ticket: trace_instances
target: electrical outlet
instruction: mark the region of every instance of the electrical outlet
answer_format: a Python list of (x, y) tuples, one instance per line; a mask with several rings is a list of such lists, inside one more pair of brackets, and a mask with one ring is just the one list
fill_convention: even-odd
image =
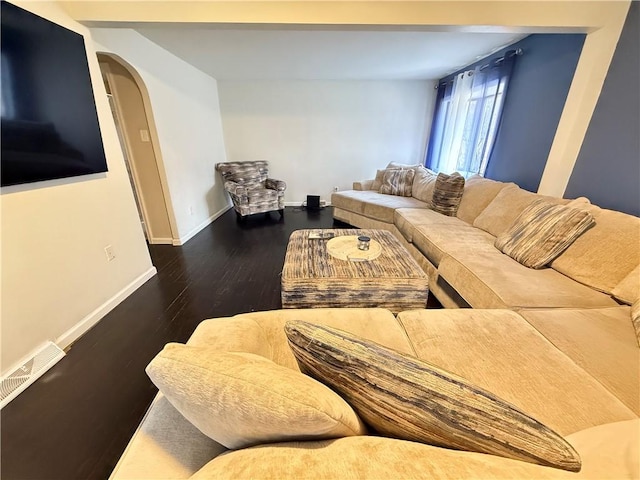
[(112, 246), (110, 245), (109, 245), (104, 248), (104, 249), (107, 259), (109, 262), (115, 259), (115, 254)]

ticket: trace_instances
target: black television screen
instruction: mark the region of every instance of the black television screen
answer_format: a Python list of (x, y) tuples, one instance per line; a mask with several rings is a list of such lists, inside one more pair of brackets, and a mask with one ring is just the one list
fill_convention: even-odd
[(83, 36), (2, 0), (0, 21), (1, 79), (1, 141), (0, 174), (2, 186), (13, 185), (104, 172), (108, 170), (99, 126)]

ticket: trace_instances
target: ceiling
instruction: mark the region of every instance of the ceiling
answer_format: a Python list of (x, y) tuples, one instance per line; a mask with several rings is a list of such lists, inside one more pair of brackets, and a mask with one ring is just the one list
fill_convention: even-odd
[(354, 80), (437, 79), (524, 37), (526, 34), (504, 33), (476, 33), (421, 31), (310, 29), (245, 26), (225, 27), (201, 25), (196, 26), (166, 25), (139, 26), (136, 30), (153, 42), (218, 80)]

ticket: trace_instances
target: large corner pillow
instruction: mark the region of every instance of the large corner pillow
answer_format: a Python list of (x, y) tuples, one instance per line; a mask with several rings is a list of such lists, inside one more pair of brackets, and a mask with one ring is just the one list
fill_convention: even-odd
[(495, 239), (495, 247), (521, 264), (530, 268), (538, 269), (543, 267), (552, 261), (571, 245), (578, 237), (594, 224), (594, 217), (585, 210), (564, 205), (557, 205), (539, 199), (524, 209), (509, 229)]
[(450, 175), (439, 173), (436, 179), (435, 186), (431, 202), (431, 209), (441, 214), (449, 216), (456, 216), (464, 191), (465, 181), (464, 177), (457, 172)]
[(366, 428), (352, 408), (339, 396), (326, 386), (299, 372), (280, 366), (265, 358), (254, 354), (223, 352), (214, 349), (170, 343), (148, 365), (146, 371), (153, 382), (175, 408), (201, 432), (228, 448), (235, 449), (258, 444), (282, 441), (333, 438), (366, 434)]
[(496, 455), (571, 471), (579, 471), (581, 467), (580, 457), (572, 446), (555, 432), (502, 399), (460, 377), (436, 367), (417, 358), (408, 356), (336, 329), (300, 321), (286, 322), (285, 331), (291, 348), (302, 371), (326, 384), (339, 393), (351, 404), (365, 422), (384, 435), (446, 447)]
[(412, 187), (415, 174), (415, 169), (411, 168), (409, 169), (389, 169), (385, 170), (382, 179), (382, 183), (379, 190), (379, 193), (384, 194), (409, 197), (412, 196)]

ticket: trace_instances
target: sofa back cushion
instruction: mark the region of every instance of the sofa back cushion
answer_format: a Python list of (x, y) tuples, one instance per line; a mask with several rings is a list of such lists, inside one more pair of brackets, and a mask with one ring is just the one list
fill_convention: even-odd
[(640, 265), (638, 265), (615, 287), (612, 293), (615, 298), (620, 301), (629, 305), (640, 300)]
[(457, 214), (457, 217), (471, 225), (481, 212), (486, 208), (502, 189), (511, 184), (490, 180), (478, 175), (475, 175), (466, 180), (464, 191)]
[(436, 173), (424, 167), (420, 167), (415, 170), (415, 174), (412, 189), (412, 195), (413, 197), (426, 203), (430, 204), (432, 199), (437, 177)]
[(244, 162), (225, 162), (216, 164), (216, 168), (221, 174), (225, 181), (232, 181), (250, 188), (259, 186), (263, 186), (268, 176), (268, 161), (246, 161)]
[(522, 189), (514, 184), (504, 186), (483, 211), (477, 216), (473, 222), (473, 226), (486, 231), (494, 236), (498, 237), (511, 227), (516, 219), (525, 208), (538, 199), (544, 199), (552, 203), (561, 204), (567, 204), (568, 200), (539, 195)]
[(551, 267), (563, 274), (577, 281), (608, 294), (613, 294), (614, 289), (640, 264), (640, 218), (619, 212), (600, 208), (594, 205), (585, 205), (585, 209), (595, 218), (595, 225), (581, 236), (557, 258), (551, 263)]

